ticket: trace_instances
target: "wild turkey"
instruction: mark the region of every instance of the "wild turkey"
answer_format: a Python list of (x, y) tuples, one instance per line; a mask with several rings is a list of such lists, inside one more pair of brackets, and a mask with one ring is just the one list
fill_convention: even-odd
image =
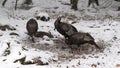
[(56, 30), (66, 38), (73, 34), (73, 33), (78, 32), (76, 28), (70, 24), (69, 24), (62, 22), (61, 21), (62, 16), (60, 17), (58, 17), (54, 24)]
[(28, 35), (30, 35), (32, 39), (33, 43), (34, 41), (34, 37), (37, 32), (38, 28), (38, 24), (36, 20), (34, 19), (30, 19), (27, 23), (26, 28), (28, 32)]
[[(81, 44), (90, 43), (88, 44), (95, 45), (96, 48), (100, 49), (100, 47), (95, 43), (94, 38), (88, 33), (84, 33), (79, 32), (72, 34), (72, 35), (65, 39), (65, 42), (70, 45), (74, 44), (78, 46), (76, 47), (80, 47)], [(71, 47), (71, 49), (72, 49), (72, 48)]]

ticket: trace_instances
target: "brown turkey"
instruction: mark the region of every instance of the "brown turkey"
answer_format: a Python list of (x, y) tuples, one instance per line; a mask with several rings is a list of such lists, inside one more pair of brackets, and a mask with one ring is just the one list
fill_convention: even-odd
[[(81, 44), (90, 43), (88, 44), (95, 45), (96, 48), (100, 49), (100, 47), (95, 43), (94, 38), (88, 33), (84, 33), (79, 32), (72, 34), (72, 35), (65, 39), (66, 44), (70, 45), (74, 44), (78, 46), (76, 47), (80, 47)], [(70, 48), (72, 49), (71, 46)]]
[(66, 38), (73, 34), (73, 33), (78, 32), (76, 28), (70, 24), (69, 24), (62, 22), (61, 21), (62, 16), (58, 17), (54, 24), (56, 30)]
[(30, 19), (27, 23), (26, 28), (28, 32), (28, 35), (31, 36), (33, 42), (35, 42), (34, 39), (34, 37), (37, 32), (38, 28), (38, 24), (36, 20), (32, 18), (33, 19)]

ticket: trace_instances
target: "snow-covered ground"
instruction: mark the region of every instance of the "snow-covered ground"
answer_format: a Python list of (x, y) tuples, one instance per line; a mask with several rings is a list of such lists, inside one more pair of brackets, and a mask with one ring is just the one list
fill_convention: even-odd
[[(32, 7), (27, 10), (21, 6), (24, 0), (19, 0), (18, 3), (18, 7), (16, 11), (14, 9), (15, 0), (8, 0), (8, 1), (4, 7), (0, 6), (0, 28), (5, 25), (9, 25), (11, 29), (1, 30), (0, 31), (0, 68), (119, 68), (120, 66), (120, 42), (120, 11), (117, 11), (117, 7), (120, 6), (120, 2), (118, 2), (111, 0), (100, 0), (100, 6), (96, 9), (89, 7), (88, 9), (87, 4), (88, 0), (79, 0), (78, 7), (78, 11), (75, 11), (70, 9), (69, 0), (33, 0), (33, 4), (30, 6)], [(57, 17), (61, 15), (65, 16), (62, 21), (66, 21), (74, 26), (79, 30), (77, 31), (87, 32), (91, 34), (95, 39), (95, 42), (102, 48), (100, 51), (91, 46), (88, 46), (89, 44), (82, 45), (83, 49), (80, 53), (81, 54), (74, 54), (69, 51), (71, 50), (62, 40), (64, 39), (62, 35), (61, 35), (55, 30), (54, 29), (54, 22), (57, 18)], [(43, 15), (48, 15), (50, 16), (50, 20), (46, 22), (45, 21), (37, 20), (39, 26), (39, 30), (37, 31), (43, 31), (51, 33), (54, 37), (55, 38), (50, 38), (46, 36), (42, 38), (35, 38), (36, 43), (32, 43), (27, 34), (26, 25), (27, 21), (31, 18), (35, 18), (35, 16), (39, 13)], [(3, 1), (4, 0), (0, 0), (0, 5)], [(72, 23), (72, 22), (77, 22), (73, 24)]]

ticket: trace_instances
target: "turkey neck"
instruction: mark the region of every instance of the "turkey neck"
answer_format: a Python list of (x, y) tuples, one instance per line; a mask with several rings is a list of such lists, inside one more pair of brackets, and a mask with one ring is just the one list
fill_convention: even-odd
[(61, 24), (60, 20), (62, 19), (58, 19), (56, 20), (54, 26), (55, 24), (55, 30), (57, 28), (59, 24)]

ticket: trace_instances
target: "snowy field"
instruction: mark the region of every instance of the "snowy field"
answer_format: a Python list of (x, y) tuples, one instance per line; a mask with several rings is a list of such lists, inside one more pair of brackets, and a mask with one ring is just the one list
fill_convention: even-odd
[[(75, 11), (70, 9), (69, 0), (33, 0), (33, 4), (26, 10), (23, 6), (22, 8), (22, 2), (23, 4), (24, 0), (19, 0), (18, 3), (18, 7), (16, 11), (14, 9), (15, 0), (8, 0), (8, 1), (4, 7), (1, 6), (2, 1), (4, 0), (0, 0), (0, 63), (1, 68), (120, 68), (120, 11), (117, 11), (117, 7), (120, 6), (120, 2), (118, 2), (111, 0), (100, 0), (100, 6), (95, 8), (89, 7), (87, 7), (87, 0), (79, 0), (78, 7), (78, 11)], [(87, 44), (82, 45), (82, 51), (78, 54), (74, 54), (70, 52), (72, 50), (67, 46), (70, 46), (66, 44), (61, 40), (64, 40), (64, 37), (54, 29), (54, 23), (58, 16), (59, 16), (62, 15), (65, 17), (61, 20), (71, 24), (76, 27), (78, 31), (89, 33), (95, 38), (95, 42), (101, 47), (101, 50), (97, 50), (94, 46)], [(26, 25), (27, 21), (32, 18), (34, 18), (38, 14), (50, 16), (50, 20), (49, 21), (45, 21), (37, 20), (39, 28), (38, 31), (42, 31), (50, 33), (53, 35), (53, 38), (49, 38), (48, 36), (45, 36), (41, 38), (36, 37), (35, 39), (35, 43), (32, 43), (27, 34)], [(71, 22), (76, 22), (74, 23)]]

